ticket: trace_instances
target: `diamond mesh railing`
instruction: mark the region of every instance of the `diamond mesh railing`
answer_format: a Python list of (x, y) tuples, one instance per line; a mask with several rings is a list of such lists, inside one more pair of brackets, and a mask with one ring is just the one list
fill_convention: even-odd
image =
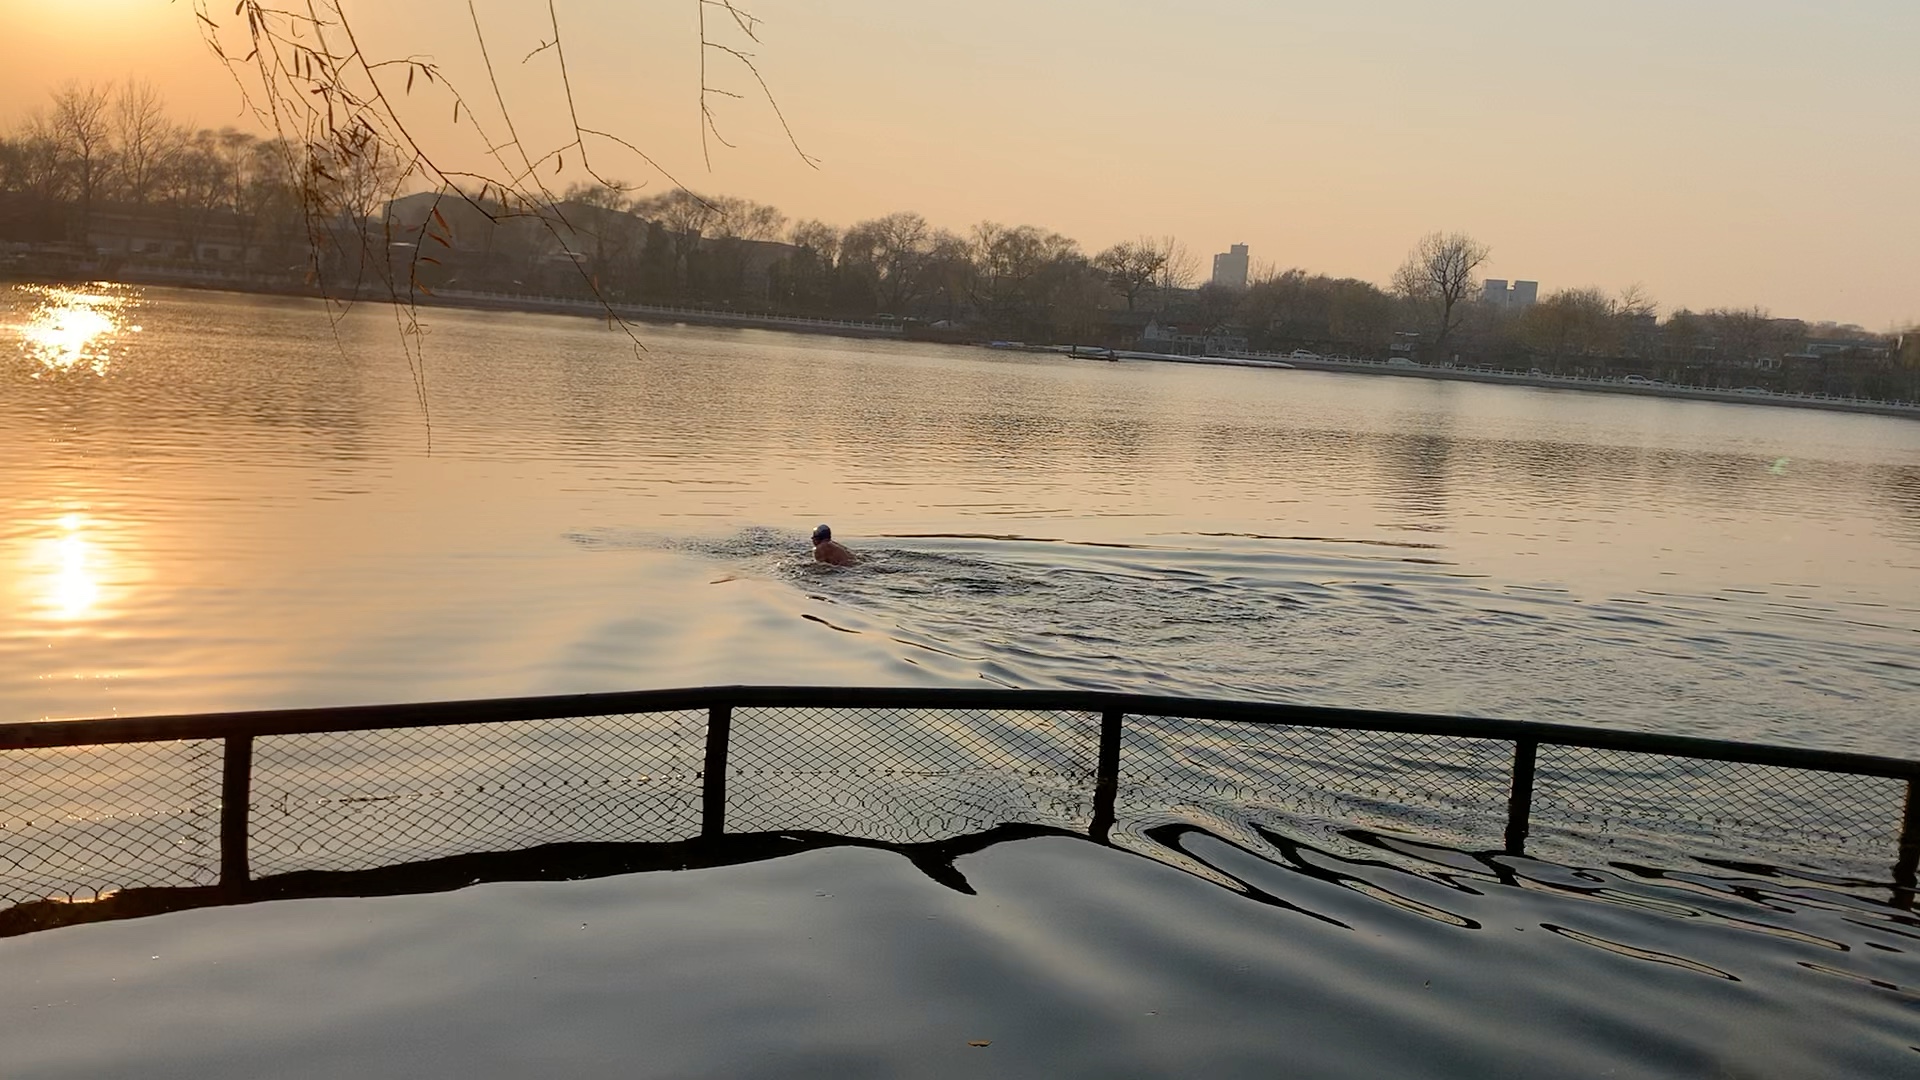
[(257, 875), (307, 870), (353, 870), (470, 852), (513, 850), (564, 841), (659, 842), (689, 838), (700, 833), (700, 776), (706, 739), (705, 712), (675, 712), (345, 732), (320, 732), (260, 737), (254, 747), (249, 844), (251, 871)]
[(131, 886), (194, 886), (217, 884), (220, 874), (219, 812), (224, 748), (219, 740), (197, 740), (16, 749), (0, 753), (0, 907), (32, 900), (89, 901)]
[(900, 842), (934, 840), (1004, 824), (1048, 824), (1083, 830), (1089, 826), (1099, 719), (1095, 714), (1067, 711), (808, 708), (757, 707), (733, 711), (724, 821), (734, 831), (812, 830)]
[(796, 830), (899, 844), (939, 841), (1007, 825), (1047, 827), (1112, 843), (1114, 832), (1190, 815), (1301, 828), (1400, 830), (1479, 850), (1613, 858), (1655, 855), (1820, 866), (1836, 852), (1891, 871), (1896, 903), (1911, 907), (1920, 852), (1920, 761), (1519, 722), (1066, 691), (726, 687), (622, 694), (155, 718), (0, 724), (0, 912), (15, 905), (96, 900), (121, 890), (238, 889), (304, 872), (349, 872), (560, 844), (670, 844)]
[(1177, 810), (1182, 804), (1218, 809), (1217, 817), (1244, 816), (1248, 810), (1275, 810), (1296, 818), (1416, 829), (1480, 847), (1499, 840), (1506, 823), (1511, 743), (1415, 733), (1300, 726), (1260, 725), (1184, 717), (1126, 716), (1118, 769), (1130, 814), (1136, 821)]
[(1853, 774), (1746, 762), (1676, 757), (1591, 747), (1540, 746), (1531, 809), (1536, 853), (1627, 849), (1636, 853), (1683, 852), (1691, 856), (1766, 860), (1785, 848), (1843, 856), (1875, 857), (1898, 849), (1908, 782), (1895, 777)]

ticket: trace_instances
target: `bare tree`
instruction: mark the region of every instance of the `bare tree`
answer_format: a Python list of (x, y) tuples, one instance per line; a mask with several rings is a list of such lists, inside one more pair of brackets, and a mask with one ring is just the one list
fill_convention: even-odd
[(283, 140), (255, 140), (249, 149), (250, 159), (243, 168), (246, 180), (240, 209), (247, 221), (251, 242), (256, 245), (258, 253), (277, 269), (296, 265), (306, 256), (303, 248), (307, 233), (300, 190), (291, 182), (285, 163), (295, 157), (293, 150)]
[(632, 212), (649, 220), (657, 220), (670, 231), (696, 238), (702, 237), (717, 215), (717, 208), (710, 199), (684, 188), (675, 188), (658, 195), (636, 200), (631, 205)]
[(843, 252), (851, 250), (874, 267), (875, 276), (878, 301), (891, 313), (903, 310), (919, 297), (928, 255), (932, 247), (933, 235), (925, 219), (917, 213), (897, 212), (881, 218), (859, 223), (849, 230), (843, 245)]
[(1465, 234), (1435, 232), (1420, 240), (1393, 277), (1394, 291), (1417, 307), (1425, 310), (1435, 321), (1437, 328), (1434, 344), (1437, 353), (1460, 323), (1464, 314), (1461, 306), (1475, 284), (1477, 271), (1487, 258), (1490, 248)]
[[(389, 255), (390, 236), (379, 218), (389, 203), (398, 197), (416, 170), (411, 161), (364, 126), (340, 131), (337, 138), (307, 144), (300, 188), (317, 257), (328, 274), (352, 273), (354, 294), (367, 287), (383, 285), (391, 295), (417, 286), (410, 266), (404, 279), (396, 281)], [(232, 182), (219, 133), (202, 132), (196, 141), (203, 143), (222, 171), (223, 184)]]
[(28, 114), (18, 141), (17, 168), (19, 190), (46, 209), (53, 203), (68, 198), (72, 177), (52, 122), (44, 112), (36, 110)]
[(966, 237), (941, 229), (932, 236), (926, 258), (926, 299), (924, 307), (930, 309), (937, 305), (943, 318), (950, 322), (959, 316), (961, 308), (971, 289), (975, 271), (971, 246)]
[(1616, 349), (1620, 354), (1649, 359), (1654, 357), (1658, 344), (1658, 321), (1659, 305), (1642, 285), (1637, 283), (1627, 287), (1613, 303)]
[(111, 117), (114, 151), (119, 167), (119, 190), (128, 201), (144, 207), (153, 196), (156, 184), (169, 156), (179, 151), (178, 129), (167, 119), (161, 95), (150, 82), (128, 79), (114, 98)]
[(192, 135), (181, 134), (182, 145), (178, 152), (169, 156), (164, 169), (156, 176), (155, 193), (172, 220), (175, 236), (186, 249), (187, 258), (195, 262), (201, 260), (204, 243), (220, 214), (230, 208), (227, 168), (218, 153), (215, 133), (205, 130)]
[(1184, 242), (1170, 235), (1160, 238), (1157, 249), (1164, 255), (1164, 263), (1156, 284), (1159, 289), (1169, 292), (1191, 288), (1197, 280), (1199, 271), (1199, 260), (1192, 255)]
[(841, 231), (833, 226), (817, 220), (810, 219), (797, 222), (789, 232), (789, 242), (795, 247), (810, 253), (825, 266), (831, 267), (837, 260)]
[(1098, 253), (1091, 264), (1105, 276), (1112, 290), (1124, 298), (1129, 312), (1135, 311), (1138, 297), (1158, 282), (1167, 265), (1168, 252), (1163, 245), (1144, 237), (1136, 241), (1123, 242)]
[(719, 212), (712, 201), (685, 188), (677, 187), (659, 195), (634, 201), (632, 212), (647, 220), (658, 222), (664, 231), (665, 252), (674, 290), (681, 291), (691, 286), (695, 259), (700, 243)]
[(774, 241), (780, 236), (786, 224), (786, 216), (775, 207), (737, 196), (720, 196), (712, 199), (711, 233), (718, 238), (762, 242)]
[(29, 184), (29, 170), (28, 149), (24, 139), (19, 137), (0, 137), (0, 196), (10, 196), (27, 192)]
[(1074, 261), (1091, 269), (1071, 238), (1032, 226), (1008, 227), (985, 221), (974, 228), (971, 240), (975, 270), (971, 284), (971, 300), (975, 309), (992, 324), (1020, 332), (1034, 328), (1037, 313), (1045, 307), (1051, 290), (1071, 275), (1055, 273)]
[(1332, 283), (1332, 299), (1329, 309), (1329, 340), (1346, 348), (1357, 349), (1364, 354), (1378, 355), (1386, 351), (1391, 342), (1394, 305), (1392, 297), (1373, 283), (1354, 279), (1339, 279)]
[(1634, 283), (1622, 291), (1614, 306), (1617, 314), (1631, 318), (1657, 318), (1660, 306), (1642, 284)]
[(1603, 290), (1596, 288), (1570, 288), (1555, 292), (1526, 311), (1521, 317), (1521, 336), (1531, 348), (1556, 363), (1571, 356), (1607, 356), (1613, 353), (1619, 342), (1618, 306)]
[(1774, 319), (1766, 308), (1754, 307), (1743, 309), (1711, 309), (1698, 316), (1716, 346), (1715, 355), (1717, 362), (1747, 365), (1778, 357), (1785, 352), (1792, 351), (1804, 341), (1806, 327), (1794, 320)]
[(633, 200), (627, 195), (628, 185), (616, 180), (574, 183), (567, 188), (561, 197), (562, 202), (580, 203), (598, 208), (624, 212), (631, 208)]
[(93, 202), (111, 164), (111, 126), (109, 120), (110, 95), (106, 87), (70, 82), (54, 93), (51, 126), (61, 152), (70, 164), (79, 201), (74, 240), (85, 246), (88, 242)]

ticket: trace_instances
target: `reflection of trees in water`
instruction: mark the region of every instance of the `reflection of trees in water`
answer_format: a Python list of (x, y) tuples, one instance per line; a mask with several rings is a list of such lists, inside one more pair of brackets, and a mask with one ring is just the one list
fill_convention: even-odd
[(340, 324), (337, 340), (315, 330), (322, 317), (309, 303), (229, 299), (218, 304), (243, 309), (229, 312), (176, 308), (169, 316), (178, 321), (169, 329), (172, 348), (156, 378), (161, 397), (122, 390), (118, 399), (161, 415), (154, 420), (161, 430), (178, 427), (180, 414), (202, 416), (224, 434), (256, 427), (278, 451), (284, 450), (289, 429), (311, 438), (308, 450), (334, 460), (363, 460), (369, 453), (370, 368), (385, 359), (362, 348), (365, 328), (355, 319)]
[[(1390, 513), (1418, 519), (1418, 527), (1429, 528), (1447, 511), (1449, 476), (1458, 449), (1452, 436), (1443, 430), (1416, 432), (1372, 432), (1324, 428), (1288, 428), (1249, 424), (1213, 423), (1202, 426), (1196, 436), (1195, 461), (1202, 479), (1230, 484), (1266, 484), (1306, 489), (1355, 486), (1382, 499)], [(1369, 481), (1354, 486), (1348, 478), (1371, 473)]]
[(1920, 465), (1876, 466), (1867, 471), (1865, 487), (1870, 501), (1889, 510), (1888, 523), (1895, 538), (1904, 542), (1920, 544)]
[[(627, 362), (613, 362), (606, 356), (567, 350), (559, 356), (553, 420), (555, 442), (567, 452), (592, 460), (608, 456), (610, 447), (627, 443), (626, 434), (645, 425), (659, 435), (667, 435), (648, 419), (648, 391), (656, 391), (657, 378), (640, 376), (638, 365)], [(518, 384), (520, 391), (532, 389)]]
[(1856, 486), (1863, 467), (1825, 462), (1770, 458), (1762, 454), (1658, 447), (1536, 441), (1475, 441), (1464, 444), (1472, 474), (1493, 477), (1530, 503), (1545, 506), (1575, 502), (1621, 506), (1647, 494), (1659, 494), (1676, 506), (1699, 510), (1801, 514), (1843, 508), (1841, 497)]
[(965, 411), (936, 421), (963, 440), (968, 452), (1001, 466), (1045, 470), (1057, 467), (1063, 458), (1107, 463), (1133, 461), (1152, 448), (1153, 425), (1142, 415), (1093, 415), (1006, 410), (1002, 411)]
[(1396, 433), (1384, 437), (1380, 458), (1382, 509), (1399, 514), (1404, 520), (1392, 523), (1403, 527), (1422, 529), (1437, 527), (1448, 512), (1451, 464), (1458, 451), (1456, 441), (1447, 430), (1450, 424), (1442, 419), (1425, 431)]
[[(957, 472), (947, 478), (971, 476), (978, 470), (1073, 474), (1110, 472), (1122, 480), (1132, 475), (1126, 464), (1153, 452), (1157, 423), (1147, 410), (1103, 402), (1096, 408), (1047, 379), (1013, 372), (941, 368), (937, 386), (907, 369), (897, 352), (856, 359), (836, 354), (823, 364), (796, 353), (805, 346), (782, 346), (783, 355), (749, 365), (697, 351), (699, 343), (658, 343), (646, 364), (609, 363), (602, 354), (564, 355), (558, 385), (561, 437), (568, 445), (599, 452), (598, 433), (624, 431), (653, 442), (676, 438), (711, 455), (770, 450), (785, 459), (828, 458), (861, 469), (894, 471), (914, 463)], [(834, 342), (833, 352), (844, 354), (844, 343)]]
[(1480, 436), (1454, 430), (1443, 415), (1408, 416), (1404, 429), (1375, 431), (1220, 422), (1203, 424), (1196, 432), (1194, 461), (1200, 479), (1225, 484), (1265, 484), (1306, 490), (1363, 492), (1376, 498), (1393, 520), (1430, 527), (1466, 503), (1492, 499), (1508, 506), (1626, 508), (1655, 499), (1676, 510), (1777, 515), (1859, 514), (1863, 505), (1884, 504), (1904, 521), (1902, 537), (1920, 539), (1920, 468), (1771, 456), (1767, 453)]

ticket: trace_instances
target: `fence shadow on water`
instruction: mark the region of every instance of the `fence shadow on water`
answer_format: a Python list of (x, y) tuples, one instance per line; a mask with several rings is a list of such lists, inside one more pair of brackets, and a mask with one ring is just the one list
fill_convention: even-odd
[(1769, 872), (1780, 866), (1912, 907), (1920, 848), (1920, 762), (1543, 724), (1061, 691), (721, 687), (691, 690), (338, 709), (0, 725), (0, 937), (94, 920), (276, 898), (440, 891), (483, 881), (567, 879), (755, 861), (831, 845), (893, 850), (948, 887), (967, 889), (956, 858), (1006, 840), (1058, 835), (1133, 850), (1253, 895), (1254, 891), (1185, 847), (1193, 829), (1251, 850), (1312, 849), (1358, 857), (1428, 845), (1466, 854), (1502, 878), (1529, 855), (1570, 867), (1597, 862)]

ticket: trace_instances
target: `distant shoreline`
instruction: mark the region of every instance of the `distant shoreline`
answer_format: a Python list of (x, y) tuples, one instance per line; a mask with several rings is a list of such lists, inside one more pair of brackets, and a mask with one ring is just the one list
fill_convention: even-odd
[[(786, 330), (864, 338), (904, 338), (904, 324), (736, 312), (658, 305), (602, 302), (595, 300), (452, 290), (429, 293), (423, 290), (409, 299), (415, 306), (573, 315), (605, 319), (609, 312), (629, 321), (665, 324), (679, 323)], [(117, 284), (323, 300), (331, 298), (358, 303), (393, 303), (395, 298), (383, 290), (363, 289), (351, 296), (327, 292), (307, 284), (269, 277), (239, 278), (224, 275), (120, 274), (109, 277), (91, 276), (62, 277), (53, 275), (0, 273), (0, 283), (77, 285), (103, 281)]]
[[(1065, 345), (1041, 346), (953, 337), (909, 337), (904, 323), (825, 319), (511, 294), (444, 291), (414, 297), (419, 306), (569, 315), (604, 318), (610, 313), (637, 322), (774, 330), (869, 339), (910, 340), (1056, 355), (1123, 363), (1156, 362), (1374, 375), (1746, 405), (1809, 409), (1920, 420), (1920, 403), (1910, 403), (1680, 386), (1655, 382), (1630, 383), (1621, 378), (1556, 375), (1478, 367), (1443, 367), (1326, 356), (1298, 351), (1288, 354), (1247, 353), (1193, 356)], [(111, 278), (57, 278), (38, 275), (0, 276), (0, 280), (26, 284), (83, 284), (95, 281), (247, 294), (326, 299), (326, 294), (304, 285), (210, 275), (200, 277), (124, 274)], [(356, 302), (392, 303), (387, 294), (370, 292), (351, 298)]]
[(1622, 377), (1611, 378), (1538, 374), (1480, 367), (1462, 368), (1393, 365), (1387, 362), (1292, 354), (1235, 354), (1224, 356), (1181, 356), (1117, 350), (1118, 362), (1163, 362), (1320, 371), (1361, 375), (1378, 375), (1548, 389), (1735, 404), (1810, 409), (1920, 419), (1920, 404), (1711, 388), (1689, 387), (1657, 382), (1629, 383)]

